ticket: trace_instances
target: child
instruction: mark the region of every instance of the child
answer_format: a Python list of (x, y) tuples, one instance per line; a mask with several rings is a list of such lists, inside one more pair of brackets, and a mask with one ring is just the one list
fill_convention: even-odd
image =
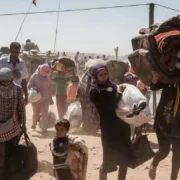
[(68, 135), (69, 130), (70, 128), (70, 124), (68, 120), (64, 119), (63, 120), (57, 121), (55, 125), (56, 135), (53, 139), (51, 146), (51, 150), (53, 157), (53, 161), (54, 175), (57, 180), (85, 180), (86, 178), (87, 166), (88, 156), (88, 152), (87, 147), (85, 143), (82, 139), (78, 138), (73, 138)]
[(76, 99), (77, 92), (78, 88), (79, 80), (78, 76), (77, 76), (71, 80), (71, 82), (67, 88), (67, 100), (69, 103), (75, 101)]
[(64, 119), (63, 120), (57, 121), (55, 124), (56, 135), (53, 139), (51, 146), (51, 149), (53, 157), (53, 161), (54, 175), (57, 180), (72, 180), (72, 176), (68, 167), (65, 163), (67, 157), (68, 143), (68, 138), (67, 134), (68, 134), (70, 128), (70, 124), (68, 120)]

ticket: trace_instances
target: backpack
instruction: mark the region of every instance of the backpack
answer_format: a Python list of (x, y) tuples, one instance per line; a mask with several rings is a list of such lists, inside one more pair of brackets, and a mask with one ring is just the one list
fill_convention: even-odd
[(16, 146), (10, 154), (8, 154), (8, 156), (6, 160), (6, 172), (5, 179), (8, 180), (27, 180), (31, 178), (37, 171), (38, 169), (38, 165), (37, 150), (35, 146), (31, 141), (27, 134), (28, 133), (24, 133), (25, 142)]
[(180, 31), (180, 20), (179, 15), (178, 17), (174, 17), (164, 22), (158, 26), (153, 26), (148, 29), (149, 30), (144, 30), (144, 35), (142, 32), (142, 28), (140, 31), (142, 35), (136, 37), (132, 39), (132, 47), (134, 52), (129, 55), (128, 58), (135, 72), (135, 73), (144, 84), (149, 85), (150, 85), (152, 78), (152, 71), (157, 71), (160, 75), (160, 82), (165, 83), (179, 83), (180, 81), (180, 77), (178, 72), (177, 74), (177, 69), (170, 70), (160, 61), (161, 57), (161, 55), (159, 52), (157, 43), (155, 38), (158, 34), (176, 30)]

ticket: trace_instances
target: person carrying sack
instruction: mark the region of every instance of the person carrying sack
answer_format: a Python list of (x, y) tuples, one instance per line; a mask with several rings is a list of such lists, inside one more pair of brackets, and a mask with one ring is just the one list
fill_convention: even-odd
[(153, 72), (152, 75), (153, 78), (151, 84), (151, 90), (158, 91), (156, 90), (162, 89), (161, 99), (157, 108), (155, 119), (155, 130), (157, 137), (159, 146), (159, 150), (157, 151), (153, 160), (150, 166), (149, 172), (149, 176), (151, 180), (155, 180), (156, 178), (156, 173), (159, 163), (168, 156), (171, 147), (172, 145), (172, 160), (171, 165), (172, 163), (171, 175), (170, 179), (173, 180), (177, 180), (180, 167), (180, 125), (179, 121), (180, 117), (180, 111), (179, 113), (180, 107), (179, 105), (180, 101), (180, 94), (179, 85), (175, 84), (165, 84), (160, 82), (160, 74), (156, 72)]
[(13, 78), (13, 72), (8, 68), (4, 68), (0, 69), (0, 180), (4, 180), (5, 166), (5, 159), (8, 153), (12, 151), (14, 147), (18, 144), (22, 133), (21, 126), (22, 128), (22, 124), (24, 124), (24, 130), (25, 128), (25, 122), (26, 118), (25, 113), (25, 103), (24, 101), (22, 88), (15, 84), (14, 85)]

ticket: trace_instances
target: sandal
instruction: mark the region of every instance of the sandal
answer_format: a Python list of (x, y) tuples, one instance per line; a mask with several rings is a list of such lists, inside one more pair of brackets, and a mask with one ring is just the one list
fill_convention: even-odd
[(156, 178), (156, 172), (157, 168), (152, 165), (151, 165), (149, 169), (149, 177), (151, 180), (155, 180)]

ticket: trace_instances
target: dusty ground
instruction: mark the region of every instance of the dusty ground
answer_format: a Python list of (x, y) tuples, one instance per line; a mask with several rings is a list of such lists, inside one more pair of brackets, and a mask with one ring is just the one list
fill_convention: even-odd
[[(51, 139), (54, 135), (54, 131), (53, 129), (49, 129), (48, 133), (44, 135), (37, 131), (39, 130), (34, 131), (30, 130), (32, 111), (31, 107), (29, 104), (27, 107), (27, 116), (28, 132), (31, 138), (31, 139), (35, 144), (37, 146), (39, 159), (39, 168), (38, 172), (35, 176), (30, 179), (33, 180), (41, 180), (39, 179), (48, 180), (54, 180), (52, 172), (52, 159), (51, 154), (49, 148), (49, 144), (51, 140)], [(101, 144), (100, 137), (96, 136), (97, 137), (79, 134), (86, 142), (88, 146), (89, 150), (89, 156), (88, 171), (87, 180), (98, 180), (98, 169), (101, 163), (102, 155), (101, 148)], [(129, 169), (127, 177), (127, 180), (148, 180), (148, 173), (147, 166), (148, 166), (150, 162), (147, 162), (135, 170)], [(169, 180), (171, 165), (171, 153), (166, 160), (162, 161), (162, 162), (159, 167), (158, 171), (157, 180)], [(150, 132), (149, 135), (149, 139), (153, 148), (155, 152), (158, 148), (156, 137), (154, 133)], [(111, 180), (116, 180), (117, 178), (117, 173), (113, 173), (108, 175), (108, 179)], [(55, 106), (51, 108), (55, 109)], [(180, 175), (179, 178), (180, 180)]]

